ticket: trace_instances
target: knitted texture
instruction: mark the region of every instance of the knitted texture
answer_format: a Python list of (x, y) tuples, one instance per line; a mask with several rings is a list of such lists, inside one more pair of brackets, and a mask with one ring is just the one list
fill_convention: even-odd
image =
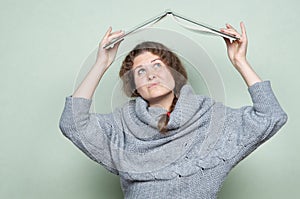
[(194, 94), (191, 86), (186, 85), (182, 88), (179, 98), (173, 111), (170, 115), (170, 119), (167, 127), (169, 131), (166, 135), (159, 133), (157, 129), (157, 124), (161, 114), (165, 114), (166, 110), (156, 107), (149, 107), (146, 101), (141, 98), (132, 99), (122, 107), (109, 114), (90, 113), (91, 100), (80, 98), (67, 97), (65, 107), (61, 117), (60, 124), (61, 131), (81, 150), (93, 160), (97, 162), (113, 173), (120, 175), (122, 188), (125, 198), (216, 198), (224, 179), (235, 165), (278, 131), (286, 122), (287, 116), (280, 106), (273, 92), (269, 80), (255, 84), (248, 88), (254, 106), (246, 106), (236, 109), (230, 108), (207, 97)]

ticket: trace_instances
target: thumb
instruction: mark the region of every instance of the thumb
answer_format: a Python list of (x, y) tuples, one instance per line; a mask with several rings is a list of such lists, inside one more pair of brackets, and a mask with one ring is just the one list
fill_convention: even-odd
[(227, 38), (223, 38), (227, 47), (228, 47), (232, 44), (231, 43), (230, 39)]

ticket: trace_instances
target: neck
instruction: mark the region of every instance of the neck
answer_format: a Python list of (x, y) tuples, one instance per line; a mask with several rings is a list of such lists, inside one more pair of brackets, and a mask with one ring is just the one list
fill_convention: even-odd
[(171, 92), (163, 96), (158, 97), (154, 99), (149, 100), (148, 103), (149, 101), (149, 106), (152, 107), (158, 107), (163, 108), (168, 111), (170, 111), (170, 109), (172, 105), (174, 97), (174, 94), (172, 90)]

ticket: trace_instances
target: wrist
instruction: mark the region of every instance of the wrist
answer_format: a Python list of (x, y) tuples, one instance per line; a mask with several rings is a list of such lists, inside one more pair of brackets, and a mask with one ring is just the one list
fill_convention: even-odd
[(99, 61), (97, 60), (92, 67), (93, 68), (94, 68), (101, 71), (106, 71), (108, 67), (107, 65), (108, 64), (102, 61)]
[(234, 59), (236, 60), (236, 63), (241, 64), (248, 64), (248, 61), (246, 57), (240, 57), (242, 58), (238, 58)]
[(248, 86), (249, 87), (254, 84), (262, 81), (260, 78), (253, 69), (247, 61), (247, 60), (244, 61), (239, 63), (237, 69), (240, 74), (245, 81), (245, 82)]
[(96, 60), (93, 66), (100, 67), (104, 67), (106, 65), (105, 61), (104, 61), (101, 59), (96, 59)]
[(240, 71), (246, 68), (251, 68), (251, 67), (247, 59), (245, 58), (237, 58), (239, 59), (234, 59), (234, 61), (232, 62), (235, 68), (240, 72), (242, 72)]

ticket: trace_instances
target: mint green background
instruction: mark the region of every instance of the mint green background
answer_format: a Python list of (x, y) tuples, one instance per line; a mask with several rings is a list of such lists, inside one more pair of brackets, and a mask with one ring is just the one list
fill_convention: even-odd
[[(227, 21), (238, 27), (239, 21), (244, 21), (248, 30), (249, 44), (248, 58), (253, 67), (262, 78), (271, 80), (273, 88), (281, 104), (289, 116), (289, 121), (278, 134), (234, 168), (226, 180), (219, 197), (231, 199), (265, 199), (298, 198), (300, 182), (299, 128), (297, 124), (299, 119), (299, 58), (299, 16), (300, 2), (295, 0), (283, 1), (260, 0), (242, 1), (238, 0), (216, 1), (178, 1), (171, 0), (165, 1), (102, 1), (64, 0), (60, 1), (40, 0), (1, 0), (0, 5), (0, 99), (1, 108), (0, 117), (0, 198), (15, 199), (49, 198), (69, 199), (122, 198), (118, 178), (90, 160), (70, 143), (59, 131), (58, 122), (64, 103), (64, 98), (72, 93), (74, 82), (82, 64), (95, 48), (108, 27), (127, 30), (167, 9), (171, 9), (191, 18), (222, 28)], [(227, 57), (224, 43), (221, 38), (202, 36), (187, 31), (188, 36), (203, 46), (220, 71), (226, 91), (226, 105), (237, 107), (250, 103), (246, 87), (242, 79), (230, 64)], [(103, 111), (107, 111), (107, 107), (103, 105)]]

